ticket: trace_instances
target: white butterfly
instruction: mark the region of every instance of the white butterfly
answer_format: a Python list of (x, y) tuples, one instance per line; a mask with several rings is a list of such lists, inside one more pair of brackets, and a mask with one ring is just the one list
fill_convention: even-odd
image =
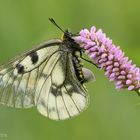
[(78, 115), (81, 111), (85, 110), (88, 104), (88, 98), (87, 91), (84, 85), (84, 83), (93, 79), (94, 77), (91, 71), (83, 67), (81, 63), (80, 64), (80, 59), (76, 53), (79, 52), (81, 53), (82, 51), (78, 44), (73, 40), (71, 34), (66, 31), (64, 35), (63, 40), (55, 39), (48, 41), (25, 53), (20, 56), (13, 59), (7, 64), (2, 65), (0, 68), (0, 103), (9, 106), (19, 108), (29, 108), (33, 106), (36, 106), (39, 112), (43, 115), (55, 120), (61, 120), (73, 117), (73, 116)]

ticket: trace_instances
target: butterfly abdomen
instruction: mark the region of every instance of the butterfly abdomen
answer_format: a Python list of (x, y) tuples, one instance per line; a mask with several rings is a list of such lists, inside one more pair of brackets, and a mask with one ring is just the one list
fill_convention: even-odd
[(84, 75), (82, 70), (83, 66), (81, 63), (81, 61), (79, 57), (75, 55), (73, 58), (73, 63), (75, 71), (76, 76), (78, 80), (82, 85), (84, 80)]

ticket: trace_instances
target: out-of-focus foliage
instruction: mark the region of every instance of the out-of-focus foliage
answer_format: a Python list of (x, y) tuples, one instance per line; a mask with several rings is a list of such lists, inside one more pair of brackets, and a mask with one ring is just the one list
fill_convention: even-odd
[[(112, 38), (115, 44), (118, 44), (135, 63), (140, 66), (140, 24), (140, 1), (136, 0), (131, 1), (125, 0), (104, 0), (106, 1), (98, 0), (88, 0), (84, 1), (68, 0), (24, 0), (0, 0), (0, 63), (5, 62), (12, 57), (22, 52), (43, 41), (54, 38), (59, 38), (62, 33), (48, 21), (48, 17), (53, 17), (63, 29), (70, 28), (75, 33), (84, 27), (89, 28), (94, 25), (98, 28), (102, 28), (106, 34)], [(96, 82), (88, 84), (87, 87), (91, 98), (89, 108), (79, 116), (76, 117), (69, 120), (57, 122), (56, 121), (52, 121), (39, 114), (35, 108), (25, 110), (13, 109), (6, 107), (0, 107), (0, 139), (15, 140), (36, 140), (40, 139), (55, 140), (97, 140), (138, 140), (140, 137), (140, 99), (135, 92), (130, 92), (126, 90), (116, 91), (113, 84), (105, 77), (103, 71), (98, 70), (92, 65), (85, 63), (85, 66), (91, 69), (95, 74), (96, 78)]]

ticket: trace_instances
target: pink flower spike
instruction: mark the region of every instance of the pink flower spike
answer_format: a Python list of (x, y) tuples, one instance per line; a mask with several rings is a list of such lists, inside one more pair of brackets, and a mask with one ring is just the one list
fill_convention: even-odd
[(122, 81), (118, 81), (116, 84), (116, 86), (118, 86), (122, 84)]
[(125, 79), (125, 76), (118, 76), (118, 79), (123, 79), (121, 80)]
[(96, 38), (96, 35), (93, 33), (92, 34), (91, 32), (90, 37), (93, 42)]
[(110, 65), (114, 62), (111, 61), (108, 61), (107, 60), (106, 65)]
[(128, 91), (129, 89), (130, 91), (134, 89), (134, 85), (132, 85), (128, 87)]
[(109, 47), (112, 45), (112, 39), (111, 41), (108, 37), (105, 44), (105, 45)]
[(95, 47), (92, 47), (88, 50), (95, 52), (93, 51), (97, 51), (96, 45)]
[(123, 84), (119, 84), (121, 85), (117, 85), (116, 88), (117, 89), (121, 89), (123, 86)]
[(118, 72), (119, 70), (119, 68), (114, 68), (113, 67), (112, 72)]
[(95, 33), (96, 29), (95, 25), (94, 27), (93, 25), (90, 30), (91, 33)]
[(131, 79), (132, 78), (132, 74), (128, 74), (127, 77), (127, 78)]
[(131, 80), (127, 80), (126, 83), (128, 85), (132, 83), (132, 81)]
[(95, 58), (97, 56), (97, 52), (95, 52), (91, 54), (90, 57), (91, 58)]
[(99, 48), (99, 52), (104, 53), (105, 51), (105, 46), (103, 45)]
[(108, 71), (106, 71), (105, 74), (108, 78), (110, 76), (110, 72)]
[(111, 53), (108, 57), (109, 60), (113, 60), (114, 57)]
[(84, 29), (80, 31), (80, 34), (81, 36), (86, 38), (90, 32), (86, 29)]
[(80, 31), (80, 35), (77, 37), (75, 37), (75, 41), (79, 44), (80, 47), (85, 49), (87, 51), (85, 51), (93, 62), (105, 71), (105, 75), (112, 81), (115, 83), (116, 87), (116, 89), (126, 88), (129, 90), (135, 90), (139, 92), (140, 94), (140, 68), (136, 67), (136, 65), (134, 64), (132, 64), (132, 60), (129, 60), (129, 58), (125, 56), (124, 52), (120, 49), (120, 46), (115, 45), (110, 38), (106, 37), (106, 34), (100, 29), (98, 30), (93, 26), (90, 30), (84, 29)]
[(107, 55), (108, 54), (104, 53), (101, 55), (101, 58), (105, 58)]
[(126, 73), (123, 69), (120, 73), (120, 74), (125, 75)]
[(87, 44), (88, 45), (85, 45), (84, 49), (86, 49), (86, 50), (90, 48), (91, 48), (91, 46)]
[(106, 71), (110, 70), (114, 67), (111, 65), (106, 67)]
[(87, 45), (91, 46), (95, 46), (97, 44), (94, 42), (87, 42)]
[(85, 53), (86, 54), (88, 55), (90, 52), (90, 50), (86, 50)]
[(115, 73), (112, 73), (110, 76), (110, 78), (115, 78)]
[(114, 66), (118, 67), (119, 65), (119, 63), (118, 62), (114, 62)]

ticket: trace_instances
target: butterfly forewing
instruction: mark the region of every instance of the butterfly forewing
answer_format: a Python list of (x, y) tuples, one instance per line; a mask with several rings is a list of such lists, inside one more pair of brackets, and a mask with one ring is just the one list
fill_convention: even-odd
[[(59, 48), (59, 47), (57, 44), (61, 43), (57, 41), (53, 41), (53, 43), (50, 43), (50, 40), (49, 43), (43, 44), (47, 47), (39, 46), (38, 50), (37, 48), (36, 48), (29, 53), (29, 52), (26, 53), (15, 59), (9, 63), (0, 67), (0, 87), (1, 85), (0, 92), (0, 103), (2, 104), (6, 104), (10, 106), (14, 106), (20, 108), (25, 107), (29, 107), (33, 105), (34, 105), (34, 101), (33, 97), (34, 97), (33, 93), (36, 87), (36, 83), (39, 77), (38, 76), (41, 72), (41, 67), (45, 65), (44, 63), (45, 62), (50, 58), (53, 53), (57, 52)], [(31, 64), (32, 62), (31, 58), (32, 59), (31, 55), (34, 51), (35, 52), (38, 54), (38, 61), (40, 61), (40, 65)], [(19, 65), (23, 67), (24, 67), (23, 71), (17, 67)], [(43, 52), (46, 52), (45, 55), (40, 53), (43, 49)], [(24, 65), (25, 61), (27, 62), (26, 65)], [(44, 59), (44, 61), (43, 63), (42, 59)], [(28, 60), (26, 59), (29, 58)], [(32, 96), (32, 101), (31, 99)]]
[(61, 120), (69, 118), (78, 114), (86, 108), (88, 103), (88, 99), (87, 92), (83, 85), (79, 82), (76, 76), (75, 71), (72, 60), (72, 54), (68, 51), (63, 50), (62, 48), (64, 45), (61, 40), (53, 40), (41, 45), (34, 49), (25, 53), (17, 58), (12, 60), (8, 64), (0, 66), (0, 104), (4, 104), (12, 107), (23, 108), (28, 108), (33, 106), (37, 106), (38, 111), (45, 116), (55, 120)]

